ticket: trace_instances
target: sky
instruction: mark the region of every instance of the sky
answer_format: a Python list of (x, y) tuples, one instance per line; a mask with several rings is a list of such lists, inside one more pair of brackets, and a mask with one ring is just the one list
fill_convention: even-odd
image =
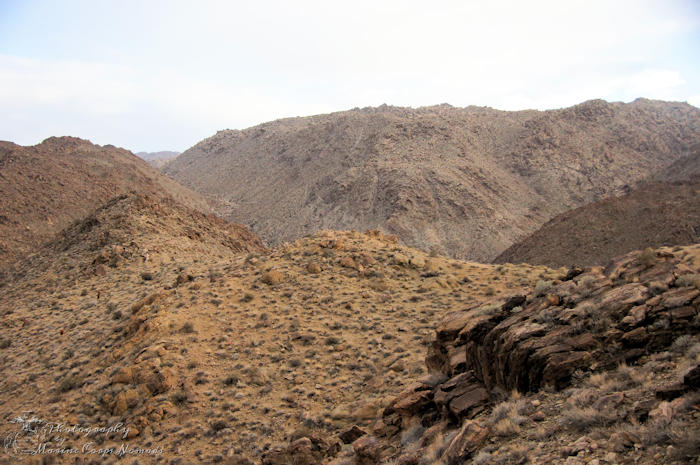
[(50, 136), (71, 135), (136, 151), (184, 150), (221, 129), (241, 129), (279, 118), (309, 115), (384, 104), (415, 107), (448, 103), (455, 106), (482, 105), (504, 110), (564, 108), (594, 98), (628, 102), (640, 97), (687, 102), (700, 107), (700, 1), (591, 0), (541, 1), (362, 1), (195, 1), (117, 0), (62, 1), (0, 0), (0, 138), (24, 145), (35, 145)]

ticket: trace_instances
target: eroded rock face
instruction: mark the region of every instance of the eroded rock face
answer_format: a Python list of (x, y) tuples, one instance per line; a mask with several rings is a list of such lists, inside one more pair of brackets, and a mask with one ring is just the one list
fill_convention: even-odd
[[(418, 419), (425, 428), (441, 425), (461, 426), (442, 456), (443, 463), (460, 463), (473, 455), (489, 436), (488, 427), (478, 421), (479, 413), (488, 409), (499, 391), (533, 392), (547, 387), (559, 390), (569, 385), (574, 372), (605, 370), (654, 352), (666, 350), (677, 337), (700, 332), (700, 292), (695, 286), (677, 287), (677, 283), (688, 281), (678, 277), (698, 272), (681, 263), (681, 257), (670, 253), (657, 251), (653, 257), (634, 252), (613, 260), (606, 268), (598, 267), (571, 270), (564, 278), (527, 296), (515, 296), (492, 305), (470, 308), (448, 314), (436, 329), (436, 338), (428, 348), (426, 365), (432, 375), (427, 379), (414, 384), (394, 399), (384, 411), (378, 434), (392, 440)], [(659, 390), (658, 398), (672, 399), (698, 386), (698, 367), (688, 371), (682, 384)], [(613, 408), (623, 400), (620, 393), (600, 397), (595, 406), (600, 409)]]

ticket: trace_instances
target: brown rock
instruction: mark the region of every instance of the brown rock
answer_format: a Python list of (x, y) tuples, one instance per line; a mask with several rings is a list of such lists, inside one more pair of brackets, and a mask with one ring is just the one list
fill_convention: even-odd
[(284, 279), (284, 275), (280, 272), (276, 270), (270, 270), (262, 275), (261, 279), (263, 283), (270, 285), (275, 285), (281, 283)]
[(309, 273), (316, 274), (320, 273), (322, 270), (320, 265), (316, 262), (309, 262), (307, 266), (307, 270)]
[(384, 413), (386, 415), (396, 412), (404, 416), (412, 416), (425, 410), (432, 402), (432, 393), (426, 389), (426, 385), (413, 385), (401, 393), (385, 408)]
[(648, 340), (648, 336), (649, 336), (645, 327), (640, 327), (633, 330), (623, 334), (621, 338), (624, 344), (629, 347), (639, 347), (644, 345)]
[(381, 446), (378, 440), (374, 436), (366, 435), (353, 442), (352, 444), (355, 454), (356, 461), (358, 465), (376, 465), (379, 460), (381, 452)]
[(690, 389), (700, 389), (700, 365), (697, 365), (685, 374), (683, 380), (683, 384)]
[(119, 369), (117, 373), (113, 376), (111, 380), (112, 384), (130, 384), (133, 380), (133, 374), (132, 369), (128, 367), (124, 367)]
[(611, 289), (603, 295), (598, 306), (600, 311), (607, 312), (611, 311), (615, 313), (625, 312), (633, 306), (643, 303), (649, 296), (649, 292), (646, 286), (636, 283), (630, 283)]
[(441, 457), (442, 461), (449, 465), (455, 465), (463, 462), (471, 457), (485, 442), (488, 438), (489, 434), (489, 429), (480, 426), (477, 422), (469, 420), (465, 422), (460, 431), (454, 438)]
[(661, 301), (659, 305), (663, 308), (669, 309), (677, 307), (681, 307), (687, 305), (700, 294), (700, 290), (689, 287), (682, 287), (669, 290), (660, 296), (661, 297)]
[(647, 311), (647, 305), (640, 305), (634, 307), (630, 309), (627, 315), (620, 321), (624, 326), (631, 327), (635, 327), (642, 323), (645, 320)]
[(596, 400), (593, 405), (593, 409), (600, 411), (610, 411), (618, 407), (624, 400), (624, 394), (620, 392), (616, 392), (609, 394), (605, 395)]
[(353, 426), (341, 432), (339, 435), (340, 440), (345, 444), (350, 444), (367, 433), (361, 429), (357, 425), (353, 425)]
[(356, 264), (353, 258), (349, 256), (345, 256), (343, 257), (342, 257), (339, 263), (342, 267), (351, 268), (356, 268)]
[(688, 386), (680, 383), (676, 383), (670, 385), (664, 386), (656, 390), (655, 394), (658, 399), (670, 401), (677, 398), (685, 394), (688, 390)]

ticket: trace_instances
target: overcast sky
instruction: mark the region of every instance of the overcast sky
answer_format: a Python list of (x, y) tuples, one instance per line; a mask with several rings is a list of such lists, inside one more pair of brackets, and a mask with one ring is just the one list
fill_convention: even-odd
[(481, 105), (507, 110), (560, 108), (594, 98), (627, 102), (639, 97), (684, 101), (700, 106), (700, 1), (686, 1), (467, 1), (250, 1), (62, 1), (0, 0), (0, 139), (31, 146), (52, 135), (72, 135), (137, 151), (184, 150), (221, 129), (247, 127), (275, 119), (387, 104), (414, 107), (446, 103), (456, 106)]

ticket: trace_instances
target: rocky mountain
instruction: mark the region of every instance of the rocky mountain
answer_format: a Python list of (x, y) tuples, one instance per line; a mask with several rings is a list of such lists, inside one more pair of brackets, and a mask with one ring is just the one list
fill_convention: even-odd
[(693, 154), (678, 160), (640, 185), (622, 196), (604, 199), (556, 216), (531, 235), (511, 246), (494, 260), (495, 264), (509, 262), (539, 264), (556, 267), (574, 265), (603, 265), (609, 257), (648, 247), (657, 247), (667, 245), (687, 245), (700, 242), (700, 151), (697, 147)]
[(381, 106), (310, 117), (279, 120), (244, 130), (223, 130), (186, 151), (166, 167), (164, 172), (179, 182), (226, 205), (218, 213), (248, 225), (266, 241), (274, 245), (325, 228), (362, 230), (376, 227), (396, 235), (406, 244), (427, 250), (434, 249), (454, 256), (488, 261), (556, 215), (584, 204), (618, 193), (679, 159), (700, 141), (700, 110), (690, 105), (640, 99), (628, 104), (593, 100), (562, 110), (505, 112), (479, 107), (456, 108), (446, 105), (416, 109)]
[(171, 151), (161, 151), (157, 152), (140, 152), (136, 153), (136, 155), (148, 162), (152, 166), (158, 169), (162, 169), (167, 163), (178, 156), (181, 152)]
[(111, 146), (100, 146), (92, 144), (88, 141), (71, 137), (52, 137), (35, 146), (24, 147), (8, 142), (0, 142), (0, 249), (0, 264), (5, 264), (31, 251), (76, 220), (80, 219), (116, 195), (132, 191), (164, 197), (169, 196), (186, 205), (205, 211), (211, 210), (207, 202), (198, 194), (177, 184), (128, 151)]

